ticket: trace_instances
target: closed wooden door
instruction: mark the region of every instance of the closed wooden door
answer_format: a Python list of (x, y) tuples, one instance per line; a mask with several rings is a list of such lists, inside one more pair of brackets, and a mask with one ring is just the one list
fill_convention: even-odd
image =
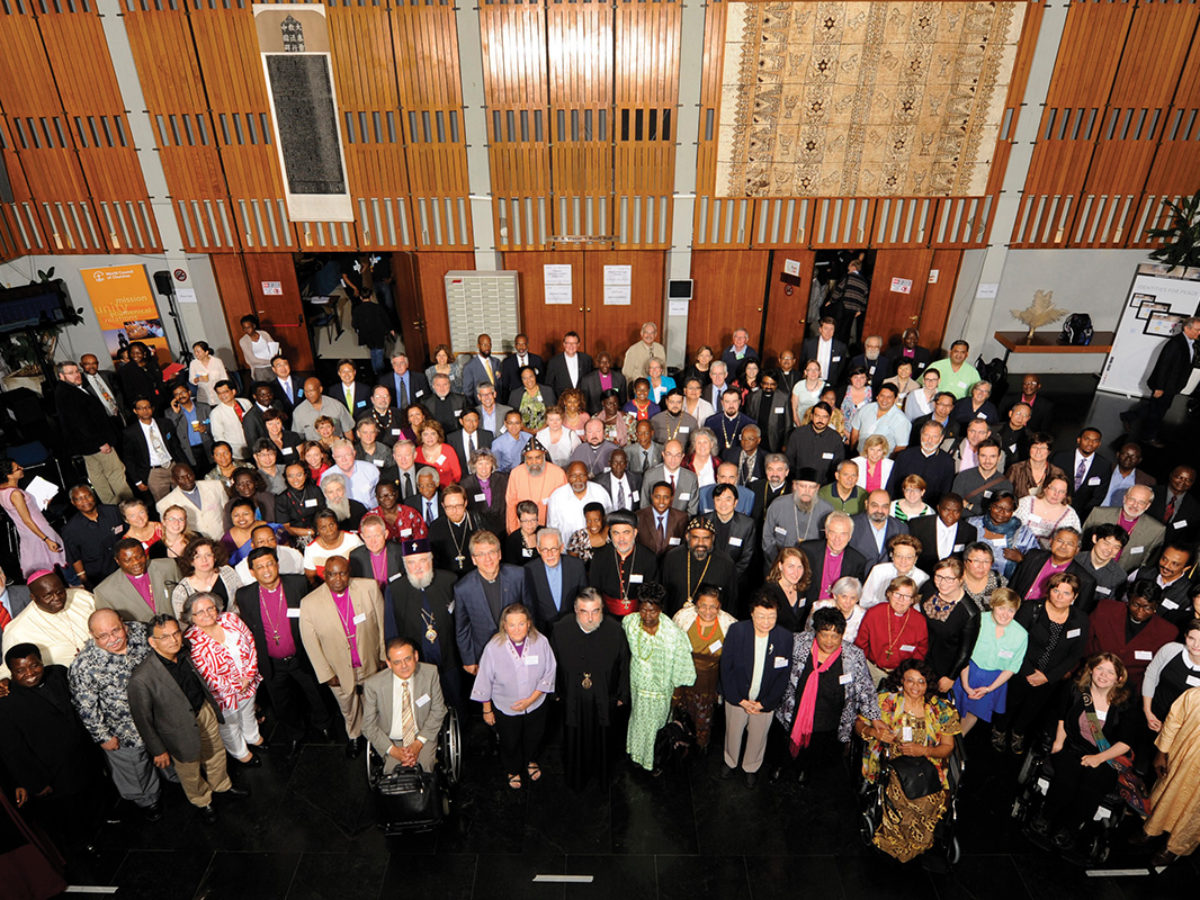
[[(773, 254), (768, 291), (768, 299), (761, 344), (757, 346), (761, 357), (767, 365), (774, 366), (783, 350), (790, 350), (801, 360), (801, 346), (806, 334), (806, 318), (815, 258), (815, 251), (799, 249), (775, 249)], [(790, 261), (799, 265), (798, 284), (792, 285), (781, 280)]]
[[(661, 330), (665, 284), (664, 278), (665, 252), (658, 250), (618, 250), (589, 252), (584, 255), (584, 349), (593, 357), (606, 350), (618, 366), (627, 348), (640, 339), (640, 327), (647, 321), (654, 321)], [(620, 282), (627, 274), (629, 278), (628, 303)]]
[(922, 346), (936, 349), (941, 345), (956, 283), (962, 251), (956, 249), (936, 250), (916, 248), (877, 251), (871, 276), (870, 298), (862, 335), (882, 335), (885, 347), (896, 343), (905, 329), (916, 326), (920, 332)]
[[(580, 251), (535, 251), (507, 252), (503, 254), (504, 269), (518, 272), (520, 302), (520, 316), (523, 329), (528, 337), (530, 350), (546, 359), (560, 351), (562, 337), (565, 332), (573, 330), (584, 336), (585, 327), (584, 276), (586, 253)], [(567, 303), (547, 302), (545, 265), (565, 265), (570, 267), (571, 281), (569, 288), (561, 285), (552, 287), (552, 295), (560, 292), (570, 297)]]
[[(240, 319), (245, 315), (256, 315), (263, 329), (279, 342), (281, 351), (290, 361), (294, 369), (308, 370), (313, 368), (313, 354), (304, 317), (292, 254), (283, 253), (255, 253), (251, 254), (212, 254), (211, 258), (223, 306), (235, 349), (241, 334)], [(235, 351), (239, 366), (245, 366), (239, 350)]]
[(732, 342), (732, 333), (737, 328), (745, 328), (750, 334), (752, 345), (759, 349), (756, 343), (761, 337), (765, 297), (770, 267), (770, 250), (696, 250), (692, 255), (693, 298), (689, 308), (687, 349), (689, 364), (697, 347), (706, 344), (712, 347), (717, 358)]

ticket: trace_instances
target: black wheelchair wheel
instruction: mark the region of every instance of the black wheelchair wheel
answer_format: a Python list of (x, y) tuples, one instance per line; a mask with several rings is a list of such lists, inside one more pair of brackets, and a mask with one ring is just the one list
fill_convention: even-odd
[(446, 777), (448, 785), (455, 785), (460, 781), (463, 763), (462, 756), (462, 743), (459, 716), (455, 709), (449, 708), (438, 737), (439, 747), (438, 757), (441, 767)]

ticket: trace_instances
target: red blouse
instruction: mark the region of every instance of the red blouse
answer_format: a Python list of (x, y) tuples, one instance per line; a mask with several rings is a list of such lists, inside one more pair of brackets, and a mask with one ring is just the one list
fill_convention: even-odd
[[(227, 646), (215, 640), (205, 632), (194, 626), (188, 629), (186, 636), (190, 644), (190, 655), (193, 663), (224, 711), (234, 710), (240, 702), (253, 698), (262, 680), (259, 670), (253, 634), (241, 619), (233, 612), (224, 612), (219, 618), (219, 623), (226, 632), (236, 634), (241, 669), (236, 665)], [(245, 687), (241, 687), (240, 678), (248, 679)]]

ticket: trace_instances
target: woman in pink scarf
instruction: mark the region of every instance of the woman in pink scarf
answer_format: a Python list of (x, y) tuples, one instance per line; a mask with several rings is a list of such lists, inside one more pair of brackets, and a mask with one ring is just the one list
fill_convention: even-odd
[(814, 611), (811, 621), (813, 631), (798, 635), (794, 644), (788, 685), (782, 702), (776, 711), (775, 746), (770, 781), (777, 782), (788, 768), (796, 772), (799, 781), (805, 781), (809, 770), (838, 757), (849, 741), (854, 723), (858, 718), (879, 724), (880, 712), (876, 692), (862, 651), (852, 644), (844, 642), (845, 618), (836, 608), (825, 608)]

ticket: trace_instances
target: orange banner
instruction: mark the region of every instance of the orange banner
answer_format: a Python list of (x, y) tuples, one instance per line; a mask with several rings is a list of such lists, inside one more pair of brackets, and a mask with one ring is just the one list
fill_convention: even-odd
[(110, 354), (115, 359), (125, 351), (132, 342), (141, 342), (154, 352), (161, 367), (167, 365), (171, 359), (164, 328), (144, 266), (132, 265), (80, 270)]

